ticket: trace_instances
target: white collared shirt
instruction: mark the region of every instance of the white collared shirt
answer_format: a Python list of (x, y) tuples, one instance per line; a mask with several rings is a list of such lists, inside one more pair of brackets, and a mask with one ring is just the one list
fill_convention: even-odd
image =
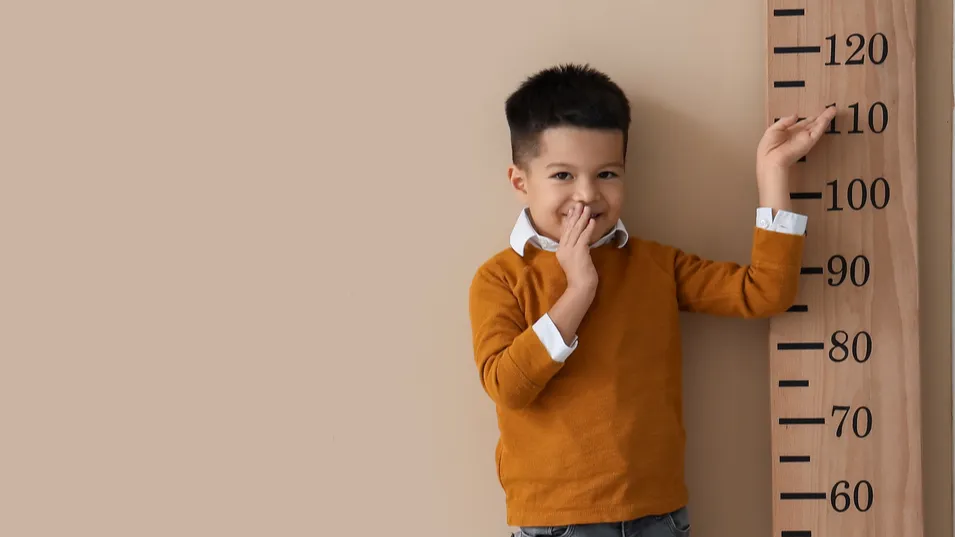
[[(528, 209), (524, 208), (520, 213), (510, 235), (510, 246), (519, 254), (523, 256), (525, 245), (529, 243), (543, 250), (555, 252), (559, 246), (558, 242), (539, 234), (531, 222)], [(629, 235), (622, 221), (618, 219), (617, 223), (611, 230), (592, 245), (594, 248), (604, 245), (616, 236), (618, 248), (623, 246), (629, 241)]]
[[(559, 245), (556, 241), (539, 234), (531, 222), (526, 206), (520, 213), (511, 233), (509, 242), (512, 249), (522, 256), (528, 243), (545, 251), (555, 252)], [(806, 232), (807, 216), (787, 211), (780, 211), (773, 217), (771, 207), (758, 207), (756, 213), (756, 226), (771, 231), (800, 235)], [(576, 335), (570, 345), (566, 345), (559, 331), (549, 315), (545, 313), (532, 327), (548, 351), (552, 359), (562, 363), (579, 346)], [(629, 235), (622, 221), (618, 219), (614, 227), (590, 247), (595, 248), (601, 246), (616, 238), (616, 247), (621, 248), (629, 241)]]

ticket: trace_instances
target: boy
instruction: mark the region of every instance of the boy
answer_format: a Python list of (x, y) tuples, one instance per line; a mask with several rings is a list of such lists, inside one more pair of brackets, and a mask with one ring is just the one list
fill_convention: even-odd
[(475, 358), (484, 390), (496, 404), (500, 436), (495, 453), (499, 480), (506, 493), (507, 523), (521, 528), (517, 535), (571, 535), (583, 537), (690, 535), (684, 469), (679, 311), (688, 311), (759, 319), (786, 311), (796, 297), (807, 217), (789, 212), (788, 168), (816, 144), (836, 110), (827, 108), (817, 117), (797, 122), (796, 116), (782, 119), (766, 130), (757, 150), (757, 185), (760, 198), (750, 266), (706, 260), (669, 246), (630, 236), (620, 220), (630, 117), (630, 105), (622, 90), (604, 74), (586, 66), (566, 65), (544, 70), (527, 79), (508, 99), (505, 108), (511, 134), (512, 160), (508, 179), (525, 205), (510, 236), (510, 245), (479, 267), (470, 286), (470, 312)]

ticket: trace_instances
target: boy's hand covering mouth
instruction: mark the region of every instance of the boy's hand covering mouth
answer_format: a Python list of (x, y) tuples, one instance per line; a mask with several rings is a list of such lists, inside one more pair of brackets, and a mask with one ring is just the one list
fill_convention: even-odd
[(590, 251), (590, 246), (596, 226), (589, 207), (578, 204), (571, 209), (571, 213), (564, 220), (557, 255), (558, 260), (565, 273), (569, 287), (592, 290), (597, 286), (597, 273), (592, 261)]

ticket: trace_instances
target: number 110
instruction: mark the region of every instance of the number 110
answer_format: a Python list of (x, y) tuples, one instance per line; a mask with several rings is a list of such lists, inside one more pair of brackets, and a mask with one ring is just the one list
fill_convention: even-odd
[[(867, 127), (873, 133), (880, 134), (885, 131), (889, 121), (889, 115), (887, 107), (882, 101), (877, 101), (868, 108)], [(846, 132), (848, 134), (861, 134), (864, 132), (860, 127), (860, 103), (856, 102), (847, 106), (853, 111), (852, 129)], [(836, 129), (836, 118), (833, 118), (830, 123), (826, 134), (839, 134), (842, 132)], [(831, 103), (826, 107), (831, 107), (836, 106), (836, 103)]]

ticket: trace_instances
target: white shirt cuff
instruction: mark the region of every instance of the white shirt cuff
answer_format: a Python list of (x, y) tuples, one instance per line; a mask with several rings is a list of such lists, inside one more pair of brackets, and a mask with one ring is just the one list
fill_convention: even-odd
[(772, 216), (772, 209), (768, 207), (758, 207), (756, 217), (756, 225), (761, 228), (774, 231), (791, 234), (800, 235), (805, 233), (808, 217), (804, 215), (785, 211), (778, 211), (774, 219)]
[(571, 353), (577, 348), (578, 340), (576, 335), (570, 346), (566, 345), (559, 331), (548, 314), (544, 314), (533, 326), (533, 329), (547, 350), (552, 359), (557, 362), (564, 362)]

